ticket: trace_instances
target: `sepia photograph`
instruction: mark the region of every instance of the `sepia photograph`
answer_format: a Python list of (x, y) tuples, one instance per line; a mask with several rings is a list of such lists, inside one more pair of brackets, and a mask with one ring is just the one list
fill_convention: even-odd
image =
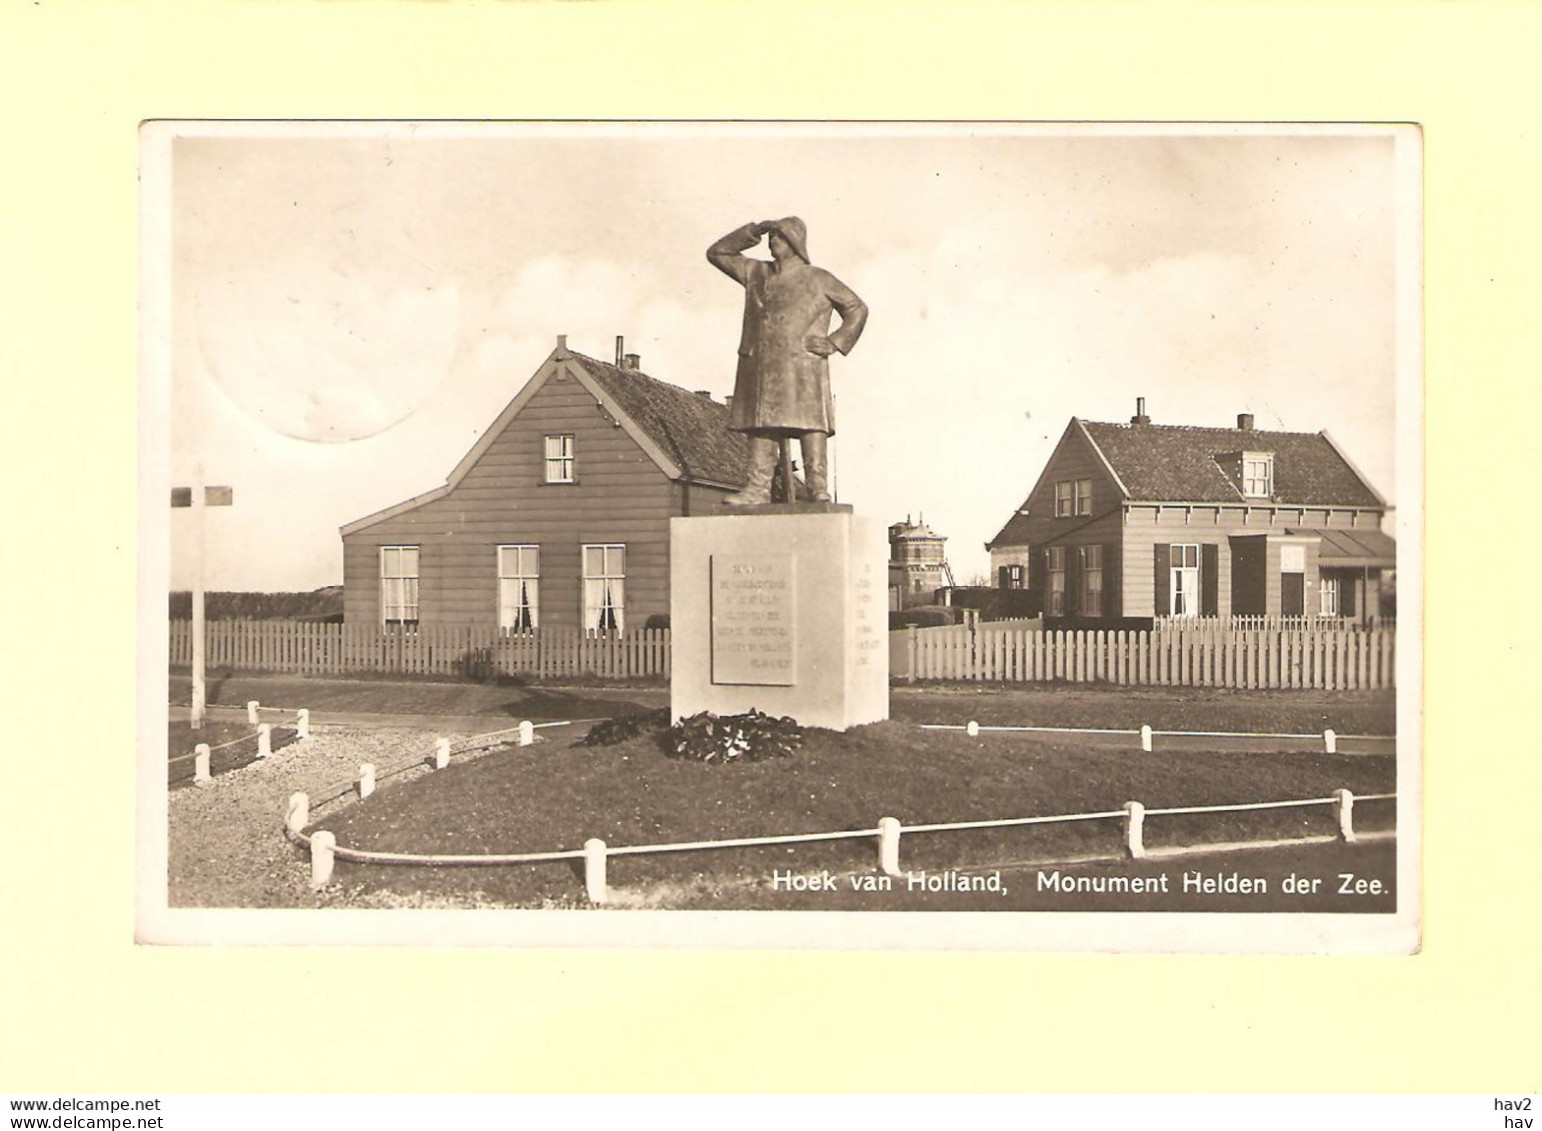
[(140, 575), (136, 937), (141, 943), (693, 946), (1410, 954), (1420, 948), (1422, 568), (1421, 132), (1409, 125), (807, 122), (157, 122), (141, 127)]

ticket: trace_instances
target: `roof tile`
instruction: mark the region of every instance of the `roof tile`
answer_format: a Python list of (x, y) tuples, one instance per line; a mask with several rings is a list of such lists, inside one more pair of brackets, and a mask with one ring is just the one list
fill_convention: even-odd
[(1274, 456), (1274, 501), (1287, 504), (1377, 507), (1384, 504), (1321, 433), (1274, 432), (1180, 426), (1115, 424), (1085, 421), (1081, 422), (1135, 500), (1208, 503), (1243, 501), (1242, 493), (1216, 461), (1218, 455), (1246, 450), (1272, 452)]
[(1029, 544), (1028, 530), (1029, 519), (1026, 503), (1011, 515), (1011, 517), (999, 532), (986, 544), (986, 548), (1025, 546)]
[(575, 352), (570, 355), (615, 400), (625, 413), (681, 468), (687, 478), (737, 486), (745, 481), (747, 446), (744, 436), (729, 429), (729, 408), (713, 399), (651, 377), (638, 370), (622, 369)]

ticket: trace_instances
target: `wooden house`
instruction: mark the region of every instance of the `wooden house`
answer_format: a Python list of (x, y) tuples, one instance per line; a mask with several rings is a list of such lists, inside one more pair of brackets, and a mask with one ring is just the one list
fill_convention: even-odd
[(988, 547), (1022, 557), (1049, 623), (1112, 627), (1117, 622), (1190, 617), (1332, 617), (1366, 623), (1377, 617), (1381, 572), (1395, 568), (1395, 542), (1381, 529), (1390, 506), (1328, 434), (1258, 431), (1250, 414), (1239, 415), (1236, 429), (1156, 425), (1145, 415), (1143, 398), (1128, 425), (1071, 420), (1028, 498)]
[(1029, 537), (1027, 533), (1029, 512), (1026, 503), (1014, 512), (994, 538), (984, 545), (990, 556), (991, 574), (998, 589), (1030, 590), (1033, 580)]
[(654, 379), (641, 371), (636, 355), (623, 354), (618, 338), (616, 365), (573, 352), (559, 336), (556, 347), (439, 488), (342, 526), (346, 621), (392, 625), (442, 624), (625, 631), (669, 610), (669, 518), (718, 510), (722, 497), (743, 485), (746, 448), (743, 436), (728, 429), (728, 407), (708, 396)]

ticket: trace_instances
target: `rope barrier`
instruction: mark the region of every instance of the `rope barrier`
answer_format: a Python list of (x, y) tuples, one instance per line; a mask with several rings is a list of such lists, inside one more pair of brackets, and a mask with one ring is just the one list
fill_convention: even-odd
[(1080, 814), (1058, 815), (994, 820), (902, 826), (902, 831), (907, 834), (911, 833), (945, 831), (1067, 822), (1116, 818), (1126, 816), (1125, 810), (1120, 810)]
[(1272, 809), (1331, 804), (1337, 803), (1337, 797), (1306, 799), (1243, 804), (1162, 808), (1148, 809), (1144, 810), (1147, 816), (1188, 814)]
[[(210, 747), (210, 754), (242, 743), (256, 740), (259, 736), (256, 731), (248, 735), (214, 746)], [(197, 751), (191, 754), (169, 757), (168, 764), (197, 758)], [(295, 728), (283, 728), (290, 731)]]
[[(658, 844), (606, 846), (606, 856), (635, 855), (871, 838), (883, 834), (880, 828)], [(548, 861), (584, 858), (584, 850), (492, 855), (452, 855), (377, 852), (337, 846), (334, 851), (339, 859), (392, 864), (457, 865), (482, 865)], [(1046, 815), (1018, 818), (908, 825), (900, 826), (903, 834), (966, 830), (1124, 818), (1129, 815), (1126, 809), (1085, 813)], [(1144, 809), (1145, 816), (1175, 815), (1220, 812), (1262, 810), (1338, 803), (1337, 796), (1244, 804)], [(1355, 801), (1395, 799), (1396, 794), (1356, 796)], [(286, 828), (292, 839), (309, 846), (309, 838)]]
[[(985, 725), (981, 724), (976, 726), (977, 731), (1092, 734), (1137, 735), (1142, 733), (1138, 730), (1025, 726)], [(921, 724), (919, 729), (934, 730), (968, 730), (967, 725), (938, 724)]]
[[(459, 745), (451, 748), (451, 753), (462, 754), (502, 744), (485, 740), (501, 735), (518, 732), (523, 724), (471, 736)], [(377, 769), (375, 776), (376, 782), (399, 775), (415, 767), (434, 764), (435, 752), (429, 752), (418, 757), (411, 758), (384, 769)], [(319, 808), (356, 791), (358, 782), (351, 780), (322, 791), (313, 798), (311, 803), (314, 808)], [(567, 720), (542, 724), (533, 724), (531, 728), (571, 725)], [(339, 847), (336, 851), (339, 858), (348, 859), (342, 854), (345, 850)]]
[(879, 835), (879, 829), (847, 830), (834, 832), (743, 838), (718, 841), (687, 842), (657, 845), (642, 845), (607, 847), (606, 852), (609, 856), (676, 852), (693, 850), (764, 846), (782, 844), (869, 838)]
[[(1139, 729), (1091, 728), (976, 724), (974, 729), (979, 732), (1021, 732), (1044, 733), (1121, 735), (1138, 735), (1142, 733)], [(1303, 733), (1178, 731), (1151, 730), (1153, 736), (1277, 739), (1323, 740), (1323, 732)], [(1396, 741), (1396, 735), (1340, 735), (1336, 736), (1340, 740), (1375, 741)], [(969, 731), (969, 724), (920, 724), (920, 729), (931, 730)]]
[[(334, 858), (359, 863), (417, 866), (495, 866), (583, 859), (585, 863), (585, 887), (592, 903), (606, 902), (606, 861), (611, 857), (877, 838), (881, 871), (890, 876), (899, 874), (899, 845), (902, 834), (987, 829), (1115, 819), (1124, 820), (1127, 855), (1134, 860), (1147, 856), (1141, 833), (1145, 817), (1255, 811), (1331, 804), (1338, 809), (1341, 841), (1353, 842), (1352, 811), (1353, 802), (1392, 800), (1396, 793), (1356, 797), (1344, 788), (1327, 797), (1249, 803), (1148, 809), (1134, 800), (1117, 810), (903, 826), (892, 817), (883, 817), (877, 828), (656, 844), (609, 846), (601, 839), (589, 838), (582, 849), (510, 854), (449, 854), (389, 852), (339, 847), (334, 834), (324, 829), (309, 837), (303, 830), (310, 821), (311, 801), (303, 792), (292, 795), (284, 833), (293, 842), (311, 849), (312, 887), (319, 890), (331, 879)], [(1228, 732), (1154, 732), (1145, 726), (1139, 731), (1036, 727), (986, 727), (972, 721), (967, 727), (923, 723), (922, 730), (966, 730), (975, 735), (982, 729), (1065, 733), (1140, 734), (1143, 748), (1149, 752), (1152, 733), (1174, 736), (1269, 738), (1324, 738), (1331, 754), (1335, 735), (1330, 729), (1322, 735), (1243, 734)], [(371, 794), (378, 778), (394, 776), (417, 764), (446, 764), (449, 744), (441, 738), (433, 755), (424, 755), (377, 774), (373, 765), (360, 766), (365, 779), (357, 784), (362, 798)], [(500, 743), (487, 741), (517, 731), (523, 739), (537, 724), (526, 723), (476, 735), (459, 748), (460, 753)], [(317, 798), (317, 808), (353, 791), (356, 783), (350, 781)], [(538, 724), (544, 727), (571, 725), (571, 721)]]
[[(386, 852), (348, 848), (337, 844), (331, 849), (336, 858), (352, 862), (412, 866), (493, 866), (526, 863), (536, 863), (583, 858), (585, 854), (582, 849), (534, 853), (492, 855), (441, 855)], [(290, 840), (301, 846), (310, 847), (312, 838), (304, 833), (285, 829)]]

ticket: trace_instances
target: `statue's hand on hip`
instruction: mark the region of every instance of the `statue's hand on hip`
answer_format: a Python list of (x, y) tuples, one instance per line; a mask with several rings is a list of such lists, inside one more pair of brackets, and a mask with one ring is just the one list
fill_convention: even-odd
[(821, 357), (829, 357), (836, 351), (836, 347), (827, 336), (813, 335), (807, 339), (805, 345), (809, 352)]

